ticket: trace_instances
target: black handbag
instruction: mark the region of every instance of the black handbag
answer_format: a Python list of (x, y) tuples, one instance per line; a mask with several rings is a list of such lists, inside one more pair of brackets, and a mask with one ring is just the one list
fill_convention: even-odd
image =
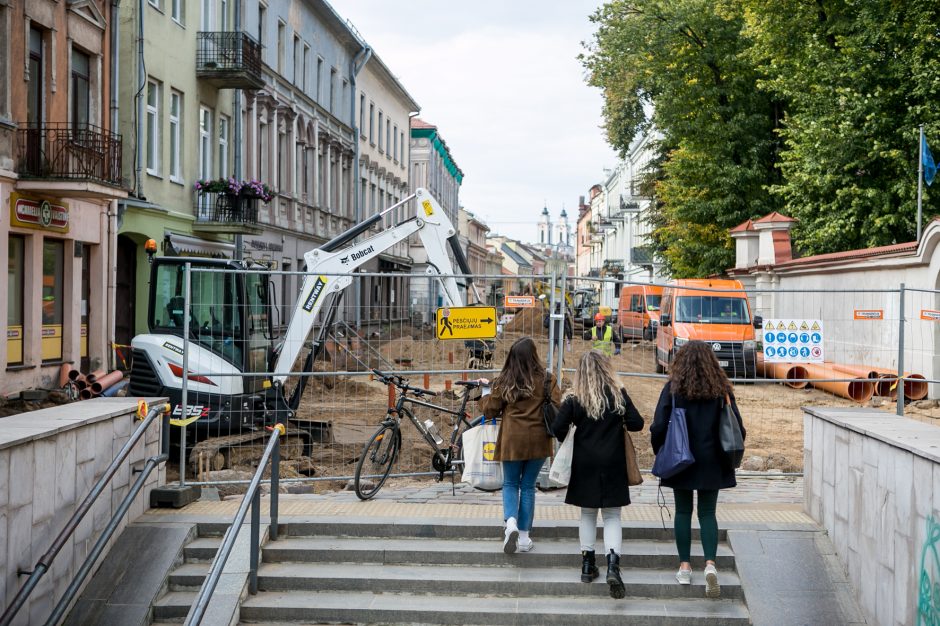
[(558, 411), (551, 401), (551, 375), (546, 373), (544, 382), (542, 411), (543, 419), (547, 434), (551, 437), (554, 437), (552, 426)]
[(738, 469), (742, 462), (744, 454), (744, 443), (742, 434), (738, 420), (733, 410), (729, 396), (726, 394), (721, 412), (719, 426), (719, 439), (722, 451), (727, 457), (733, 468)]

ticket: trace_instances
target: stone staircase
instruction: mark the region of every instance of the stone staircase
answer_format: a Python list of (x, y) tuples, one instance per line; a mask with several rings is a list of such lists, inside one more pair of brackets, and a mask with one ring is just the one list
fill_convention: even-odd
[[(153, 605), (153, 626), (182, 622), (188, 613), (202, 584), (207, 576), (212, 561), (217, 552), (228, 525), (220, 523), (202, 523), (197, 525), (196, 536), (183, 548), (182, 561), (168, 574), (165, 593)], [(247, 532), (247, 525), (242, 532)]]
[[(502, 553), (501, 529), (489, 520), (479, 525), (462, 520), (439, 520), (434, 524), (422, 521), (342, 523), (330, 521), (282, 524), (281, 540), (265, 545), (259, 576), (260, 594), (244, 599), (240, 614), (242, 623), (274, 623), (547, 624), (749, 624), (749, 615), (734, 565), (734, 557), (722, 534), (718, 557), (723, 597), (719, 600), (705, 600), (700, 546), (693, 545), (693, 562), (697, 571), (690, 587), (679, 586), (674, 579), (676, 556), (670, 533), (654, 527), (625, 527), (621, 570), (628, 596), (622, 600), (610, 599), (603, 575), (606, 566), (597, 555), (602, 577), (592, 584), (580, 583), (580, 561), (576, 527), (569, 525), (538, 527), (534, 533), (535, 551), (508, 556)], [(186, 562), (170, 575), (170, 590), (154, 608), (155, 620), (177, 620), (185, 615), (219, 542), (215, 537), (199, 537), (186, 548)]]

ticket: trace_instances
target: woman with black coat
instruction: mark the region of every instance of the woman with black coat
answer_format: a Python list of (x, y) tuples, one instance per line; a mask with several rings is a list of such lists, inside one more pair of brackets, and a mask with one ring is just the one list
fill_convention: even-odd
[(608, 567), (606, 580), (613, 598), (624, 598), (625, 592), (619, 569), (622, 540), (621, 507), (630, 504), (623, 430), (625, 424), (629, 431), (641, 431), (644, 422), (616, 374), (608, 356), (593, 350), (582, 356), (573, 385), (573, 394), (564, 400), (553, 424), (553, 431), (560, 440), (564, 440), (571, 426), (575, 425), (571, 472), (565, 502), (582, 508), (579, 531), (582, 559), (581, 581), (590, 583), (600, 575), (595, 560), (597, 513), (601, 511), (604, 524), (604, 541)]
[(736, 405), (731, 385), (710, 347), (701, 341), (690, 341), (678, 351), (672, 367), (669, 380), (662, 390), (650, 429), (653, 451), (657, 454), (665, 442), (671, 414), (674, 405), (685, 410), (690, 449), (695, 460), (693, 464), (673, 476), (661, 480), (661, 486), (673, 488), (676, 509), (674, 521), (675, 537), (680, 563), (676, 578), (680, 584), (691, 585), (691, 523), (693, 507), (693, 491), (698, 493), (698, 514), (701, 538), (706, 564), (704, 573), (707, 597), (717, 598), (721, 595), (715, 563), (718, 539), (718, 528), (715, 512), (719, 490), (736, 486), (734, 468), (721, 449), (719, 437), (719, 422), (727, 398), (738, 421), (742, 436), (746, 435), (742, 419)]

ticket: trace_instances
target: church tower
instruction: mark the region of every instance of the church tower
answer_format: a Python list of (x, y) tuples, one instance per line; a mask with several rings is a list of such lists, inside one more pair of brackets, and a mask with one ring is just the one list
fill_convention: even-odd
[(556, 225), (558, 245), (566, 247), (570, 246), (570, 224), (569, 226), (566, 210), (563, 208), (561, 212), (558, 224)]
[(552, 241), (552, 225), (547, 207), (544, 207), (538, 225), (539, 243), (543, 245), (551, 245)]

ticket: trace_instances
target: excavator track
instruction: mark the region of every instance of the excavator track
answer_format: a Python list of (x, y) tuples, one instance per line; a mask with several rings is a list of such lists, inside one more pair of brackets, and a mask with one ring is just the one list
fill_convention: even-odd
[[(189, 463), (193, 469), (199, 472), (229, 469), (259, 460), (263, 452), (269, 433), (260, 429), (232, 435), (213, 437), (202, 441), (193, 446), (189, 455)], [(281, 459), (292, 459), (309, 454), (312, 441), (310, 433), (301, 429), (289, 428), (281, 439)]]

